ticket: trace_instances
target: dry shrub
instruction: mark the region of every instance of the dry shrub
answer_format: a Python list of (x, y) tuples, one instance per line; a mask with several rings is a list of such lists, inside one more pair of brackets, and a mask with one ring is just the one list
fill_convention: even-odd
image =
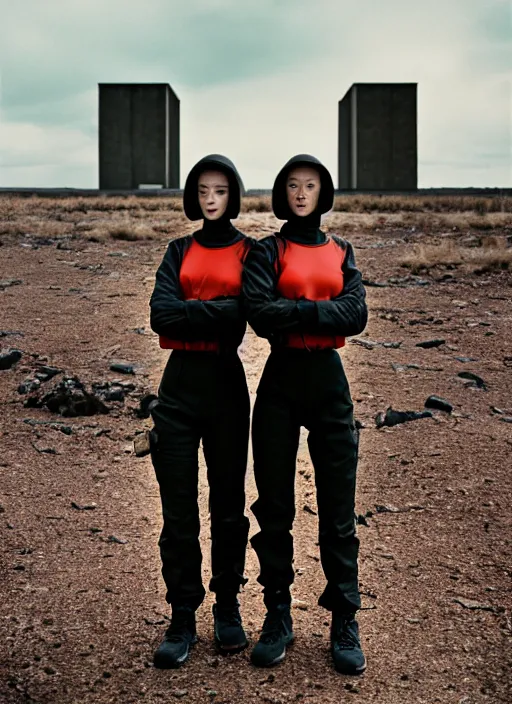
[(469, 195), (448, 195), (444, 196), (428, 195), (407, 195), (347, 194), (335, 197), (334, 211), (341, 212), (365, 212), (369, 213), (376, 212), (387, 213), (410, 212), (454, 213), (463, 212), (474, 212), (480, 215), (495, 212), (503, 212), (508, 213), (512, 212), (512, 198), (508, 196), (489, 196), (477, 197)]
[(109, 234), (112, 239), (126, 241), (134, 241), (148, 239), (153, 239), (155, 233), (151, 227), (142, 223), (133, 223), (129, 221), (112, 225), (108, 228)]
[(494, 236), (482, 237), (479, 247), (465, 247), (451, 240), (445, 240), (438, 245), (418, 245), (413, 248), (413, 252), (404, 256), (400, 261), (400, 265), (411, 269), (412, 273), (418, 273), (422, 271), (427, 271), (438, 266), (453, 267), (464, 265), (477, 273), (489, 271), (508, 269), (512, 261), (512, 248), (508, 247), (506, 238)]
[(241, 205), (241, 213), (256, 212), (271, 212), (271, 196), (246, 197), (248, 196), (242, 198)]

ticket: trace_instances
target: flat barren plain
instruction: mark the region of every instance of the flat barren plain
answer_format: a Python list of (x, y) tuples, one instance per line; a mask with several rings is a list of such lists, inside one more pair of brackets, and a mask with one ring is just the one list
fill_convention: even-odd
[[(346, 197), (340, 197), (322, 226), (351, 240), (367, 287), (370, 316), (366, 331), (340, 351), (350, 380), (356, 418), (362, 426), (357, 501), (362, 609), (358, 618), (369, 668), (362, 678), (341, 677), (332, 668), (328, 649), (329, 615), (316, 605), (324, 583), (319, 561), (314, 476), (303, 434), (298, 457), (296, 491), (294, 614), (296, 642), (282, 665), (267, 671), (251, 667), (247, 651), (228, 659), (215, 653), (210, 594), (198, 612), (199, 641), (188, 663), (179, 671), (157, 671), (151, 656), (168, 623), (157, 543), (161, 522), (158, 490), (150, 459), (133, 456), (133, 438), (152, 423), (139, 412), (141, 398), (156, 391), (167, 356), (149, 326), (149, 301), (155, 273), (169, 239), (195, 230), (182, 214), (180, 201), (164, 198), (0, 198), (0, 403), (1, 407), (0, 500), (0, 701), (10, 704), (116, 704), (173, 702), (229, 704), (374, 702), (380, 704), (498, 704), (512, 701), (511, 543), (512, 455), (512, 203), (503, 198)], [(247, 548), (247, 584), (240, 599), (250, 642), (255, 643), (264, 614), (255, 555)], [(266, 199), (249, 198), (236, 226), (257, 239), (279, 228)], [(241, 349), (252, 400), (270, 347), (249, 329)], [(208, 487), (201, 457), (200, 498), (205, 582), (209, 572)], [(256, 497), (250, 457), (247, 478), (247, 508), (253, 536), (257, 528), (249, 507)], [(426, 417), (387, 426), (394, 411), (432, 412)]]

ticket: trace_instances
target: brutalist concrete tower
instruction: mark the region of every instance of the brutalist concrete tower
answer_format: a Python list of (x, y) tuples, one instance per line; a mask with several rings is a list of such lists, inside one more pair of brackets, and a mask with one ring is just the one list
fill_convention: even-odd
[(417, 83), (374, 84), (355, 83), (339, 103), (339, 139), (338, 146), (339, 188), (343, 190), (415, 190), (417, 186)]
[(152, 185), (167, 188), (179, 188), (179, 167), (180, 101), (168, 84), (99, 84), (99, 187), (106, 190), (125, 189), (137, 189), (142, 185)]

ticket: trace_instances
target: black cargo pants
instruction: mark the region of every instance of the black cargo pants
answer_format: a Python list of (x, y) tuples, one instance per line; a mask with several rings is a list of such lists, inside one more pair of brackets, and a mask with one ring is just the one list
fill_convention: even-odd
[(159, 542), (163, 577), (167, 588), (166, 601), (174, 606), (187, 605), (196, 609), (206, 596), (201, 574), (202, 555), (199, 540), (200, 523), (198, 504), (198, 453), (201, 438), (206, 464), (210, 490), (211, 546), (212, 576), (209, 587), (219, 599), (232, 597), (246, 581), (244, 571), (249, 522), (245, 514), (245, 480), (248, 445), (250, 404), (244, 369), (236, 352), (219, 354), (207, 352), (174, 351), (170, 356), (158, 392), (159, 402), (152, 412), (157, 439), (152, 448), (151, 457), (160, 489), (163, 517), (163, 526)]
[(331, 611), (353, 612), (360, 608), (358, 584), (358, 555), (359, 543), (355, 528), (355, 497), (358, 450), (358, 433), (354, 425), (352, 400), (340, 357), (337, 351), (273, 350), (268, 358), (259, 386), (253, 416), (252, 434), (255, 476), (259, 497), (251, 507), (261, 530), (251, 540), (260, 562), (259, 582), (264, 586), (264, 598), (267, 608), (290, 600), (289, 588), (294, 580), (292, 527), (295, 515), (295, 471), (301, 424), (309, 430), (308, 444), (315, 473), (319, 523), (319, 541), (321, 561), (327, 584), (317, 603)]

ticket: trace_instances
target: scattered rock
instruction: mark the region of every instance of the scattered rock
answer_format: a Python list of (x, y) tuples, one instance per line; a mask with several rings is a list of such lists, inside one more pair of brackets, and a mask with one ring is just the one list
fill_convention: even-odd
[(366, 519), (367, 517), (366, 516), (362, 514), (358, 514), (357, 517), (357, 524), (359, 525), (363, 525), (366, 527), (370, 527), (370, 525), (367, 521)]
[(115, 535), (112, 535), (108, 536), (107, 541), (112, 543), (121, 544), (123, 545), (128, 543), (128, 540), (116, 537)]
[(317, 512), (307, 505), (304, 505), (303, 508), (304, 511), (312, 515), (317, 515)]
[(87, 504), (81, 505), (74, 501), (71, 502), (71, 507), (77, 510), (93, 510), (97, 508), (97, 504), (93, 502), (89, 504)]
[(76, 377), (64, 377), (56, 386), (41, 398), (38, 394), (31, 396), (24, 402), (24, 406), (28, 408), (41, 408), (46, 406), (51, 413), (56, 413), (66, 417), (89, 416), (97, 414), (108, 414), (110, 409), (105, 405), (101, 399), (87, 391), (83, 383)]
[(478, 361), (476, 358), (466, 357), (463, 356), (459, 357), (455, 357), (456, 360), (462, 363), (466, 363)]
[(490, 406), (492, 413), (500, 415), (512, 415), (512, 411), (510, 411), (510, 412), (503, 409), (498, 408), (494, 406)]
[(37, 420), (29, 418), (24, 418), (23, 422), (34, 427), (41, 426), (41, 425), (46, 426), (54, 430), (58, 430), (66, 435), (71, 435), (73, 431), (72, 427), (59, 422)]
[(135, 390), (135, 384), (123, 382), (108, 381), (106, 382), (94, 382), (91, 386), (94, 394), (106, 401), (117, 401), (124, 402), (126, 396), (131, 392)]
[(478, 388), (486, 390), (487, 388), (486, 384), (482, 378), (476, 374), (472, 372), (467, 371), (463, 371), (458, 373), (458, 377), (472, 382), (471, 386), (474, 388)]
[(380, 428), (385, 426), (390, 427), (407, 422), (424, 418), (429, 418), (433, 416), (432, 412), (428, 411), (423, 411), (419, 412), (413, 411), (400, 411), (394, 410), (391, 406), (384, 412), (379, 412), (375, 417), (376, 428)]
[(0, 280), (0, 289), (3, 290), (6, 288), (22, 284), (24, 280), (16, 279), (6, 279), (4, 280)]
[(349, 683), (345, 683), (344, 687), (347, 691), (351, 693), (358, 694), (360, 691), (359, 687), (355, 684), (351, 682), (347, 682)]
[(349, 339), (352, 344), (356, 344), (368, 350), (372, 350), (380, 346), (385, 348), (392, 349), (397, 349), (401, 347), (403, 341), (395, 342), (394, 341), (388, 342), (381, 342), (358, 338)]
[(49, 447), (43, 448), (39, 448), (36, 444), (32, 442), (31, 444), (37, 452), (47, 454), (51, 454), (55, 455), (59, 453), (53, 448)]
[(387, 283), (400, 287), (417, 286), (421, 286), (421, 287), (430, 285), (430, 281), (421, 278), (413, 275), (408, 275), (401, 277), (395, 276), (388, 278)]
[(454, 603), (456, 603), (460, 605), (464, 608), (471, 610), (482, 610), (495, 612), (495, 608), (490, 605), (484, 604), (471, 600), (459, 597), (453, 599)]
[(291, 602), (292, 609), (293, 608), (295, 608), (300, 610), (307, 611), (308, 609), (308, 604), (304, 601), (297, 599), (293, 598)]
[(40, 382), (44, 382), (48, 381), (58, 374), (63, 373), (63, 370), (56, 367), (49, 366), (45, 365), (41, 365), (37, 370), (35, 376)]
[(508, 416), (501, 416), (499, 419), (499, 421), (506, 423), (512, 423), (512, 417)]
[(172, 692), (172, 696), (179, 699), (184, 697), (187, 696), (188, 692), (188, 690), (179, 690), (177, 689)]
[[(411, 511), (415, 511), (424, 510), (425, 506), (420, 505), (416, 504), (410, 504), (401, 508), (390, 505), (384, 505), (376, 504), (375, 507), (376, 513), (403, 513)], [(374, 515), (370, 512), (367, 512), (366, 516), (370, 515)]]
[(364, 286), (371, 287), (376, 287), (381, 288), (388, 287), (388, 284), (381, 282), (374, 281), (369, 279), (362, 279), (362, 283)]
[(357, 338), (350, 339), (350, 344), (356, 344), (368, 350), (372, 350), (379, 346), (379, 344), (380, 343), (369, 340), (365, 340)]
[(425, 402), (425, 407), (440, 410), (448, 413), (452, 413), (453, 409), (453, 405), (448, 401), (442, 398), (435, 395), (430, 395)]
[(109, 367), (111, 371), (113, 371), (125, 374), (130, 374), (134, 375), (135, 373), (134, 365), (129, 363), (117, 362), (113, 362)]
[(23, 354), (20, 350), (16, 349), (11, 349), (7, 351), (0, 353), (0, 370), (6, 370), (11, 368), (18, 363), (21, 358)]
[(402, 346), (402, 341), (398, 342), (386, 342), (382, 343), (382, 346), (387, 349), (398, 349)]
[(144, 620), (147, 625), (162, 625), (166, 623), (166, 621), (164, 618), (156, 619), (152, 619), (145, 617), (144, 616)]
[(445, 344), (446, 340), (444, 339), (432, 339), (430, 340), (425, 341), (417, 343), (416, 342), (416, 347), (418, 347), (426, 349), (435, 348)]
[(24, 336), (24, 333), (20, 331), (16, 331), (0, 330), (0, 338), (10, 336)]
[(421, 368), (420, 365), (414, 363), (408, 364), (406, 364), (392, 363), (392, 367), (395, 371), (399, 372), (406, 371), (411, 369), (418, 370)]
[(377, 513), (399, 513), (400, 509), (394, 506), (389, 505), (385, 505), (375, 504), (375, 509)]

